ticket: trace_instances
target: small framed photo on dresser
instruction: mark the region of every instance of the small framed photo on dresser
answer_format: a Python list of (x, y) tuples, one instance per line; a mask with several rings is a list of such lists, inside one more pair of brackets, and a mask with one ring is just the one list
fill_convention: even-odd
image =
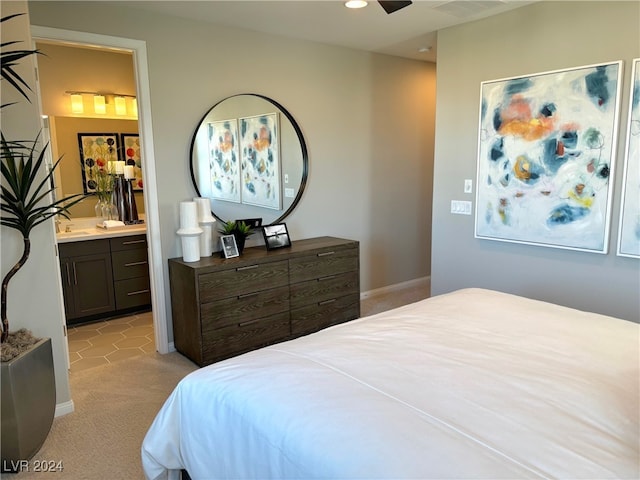
[(263, 234), (267, 250), (271, 250), (286, 247), (290, 247), (291, 243), (287, 229), (286, 224), (282, 223), (280, 224), (269, 225), (263, 227)]
[(220, 239), (224, 256), (226, 258), (238, 257), (239, 253), (238, 249), (234, 235), (222, 235)]

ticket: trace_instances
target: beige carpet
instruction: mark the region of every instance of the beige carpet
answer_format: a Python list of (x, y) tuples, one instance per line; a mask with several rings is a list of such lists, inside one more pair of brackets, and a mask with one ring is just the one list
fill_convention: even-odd
[[(140, 446), (148, 428), (171, 391), (184, 376), (198, 367), (179, 353), (162, 354), (154, 353), (106, 365), (70, 373), (70, 382), (75, 409), (73, 413), (55, 419), (50, 434), (33, 460), (62, 462), (63, 472), (39, 473), (25, 471), (6, 477), (18, 480), (68, 479), (73, 480), (144, 480), (140, 457)], [(361, 316), (366, 316), (429, 297), (429, 286), (422, 284), (390, 292), (383, 291), (375, 292), (361, 302)]]
[(145, 434), (157, 412), (180, 379), (198, 367), (177, 352), (164, 355), (155, 353), (70, 374), (70, 381), (75, 409), (73, 413), (54, 419), (52, 429), (45, 443), (33, 460), (62, 462), (63, 472), (40, 473), (24, 472), (8, 477), (21, 480), (51, 478), (94, 480), (144, 479), (140, 458), (140, 447)]

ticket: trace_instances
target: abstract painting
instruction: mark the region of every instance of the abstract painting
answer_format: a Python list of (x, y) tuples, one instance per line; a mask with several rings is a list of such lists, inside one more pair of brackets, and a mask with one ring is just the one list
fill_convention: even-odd
[(143, 190), (142, 165), (142, 159), (140, 151), (140, 143), (138, 134), (124, 133), (120, 134), (122, 150), (121, 160), (124, 160), (126, 165), (134, 167), (134, 172), (135, 178), (133, 184), (133, 190)]
[(640, 258), (640, 59), (634, 59), (633, 62), (627, 133), (625, 168), (619, 229), (618, 255), (631, 257)]
[(240, 165), (238, 151), (238, 131), (236, 118), (208, 123), (209, 155), (209, 162), (211, 181), (211, 198), (233, 202), (240, 203), (241, 199), (240, 180)]
[(77, 133), (81, 165), (81, 170), (83, 182), (83, 194), (95, 193), (103, 189), (103, 179), (107, 177), (110, 165), (116, 165), (108, 163), (118, 161), (118, 145), (117, 141), (118, 137), (116, 133)]
[(616, 144), (622, 63), (618, 62), (580, 67), (492, 81), (482, 82), (479, 125), (475, 233), (478, 238), (600, 253), (607, 253), (612, 192), (612, 177)]
[(277, 113), (273, 113), (238, 119), (240, 123), (242, 184), (242, 203), (280, 210), (281, 206), (281, 192), (278, 117)]

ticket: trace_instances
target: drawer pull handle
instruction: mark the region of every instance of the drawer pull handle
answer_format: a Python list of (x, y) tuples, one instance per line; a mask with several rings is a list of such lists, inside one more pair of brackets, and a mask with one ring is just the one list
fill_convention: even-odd
[(147, 261), (138, 261), (140, 262), (135, 262), (127, 263), (123, 266), (128, 267), (142, 265), (146, 265), (147, 263)]
[(318, 283), (319, 282), (332, 279), (337, 277), (339, 275), (331, 275), (323, 277), (317, 279)]
[(130, 296), (142, 294), (147, 293), (149, 293), (149, 289), (144, 289), (146, 290), (141, 290), (132, 292), (128, 292), (127, 295)]
[(253, 293), (242, 294), (237, 296), (237, 297), (239, 300), (258, 295), (258, 292), (251, 292)]
[(135, 244), (144, 243), (147, 241), (144, 239), (140, 239), (142, 240), (128, 241), (124, 241), (123, 240), (122, 245), (130, 245)]
[(240, 267), (236, 268), (236, 271), (250, 270), (251, 269), (257, 268), (260, 266), (256, 264), (257, 265), (253, 265), (242, 267)]
[(336, 301), (335, 297), (334, 299), (327, 300), (319, 302), (318, 303), (319, 307), (320, 306), (332, 303)]
[(334, 251), (330, 251), (328, 252), (322, 252), (317, 254), (318, 257), (322, 257), (332, 255), (336, 253)]
[(260, 319), (255, 319), (253, 320), (252, 320), (244, 322), (238, 324), (239, 327), (243, 327), (256, 323), (260, 321)]

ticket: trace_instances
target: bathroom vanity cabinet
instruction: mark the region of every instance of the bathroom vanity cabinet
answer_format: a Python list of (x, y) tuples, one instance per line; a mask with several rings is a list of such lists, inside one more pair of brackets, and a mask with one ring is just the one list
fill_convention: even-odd
[(78, 241), (58, 244), (67, 325), (86, 321), (149, 308), (151, 304), (148, 267), (146, 234), (120, 237)]

